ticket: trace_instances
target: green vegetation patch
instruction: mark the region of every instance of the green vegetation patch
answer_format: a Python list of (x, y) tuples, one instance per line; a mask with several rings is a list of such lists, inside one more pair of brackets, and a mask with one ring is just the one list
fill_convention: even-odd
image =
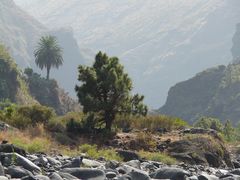
[(161, 162), (165, 164), (170, 165), (177, 164), (177, 160), (174, 158), (170, 156), (165, 153), (156, 152), (152, 152), (140, 151), (139, 154), (141, 158), (148, 160), (154, 161)]

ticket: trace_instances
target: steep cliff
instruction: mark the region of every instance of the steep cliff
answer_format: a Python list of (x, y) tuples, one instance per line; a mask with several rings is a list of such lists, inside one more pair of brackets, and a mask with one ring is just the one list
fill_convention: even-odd
[(178, 116), (182, 118), (187, 120), (192, 123), (200, 117), (203, 116), (209, 116), (221, 119), (223, 121), (228, 119), (232, 120), (235, 124), (239, 121), (240, 113), (240, 63), (239, 59), (240, 55), (240, 25), (237, 25), (237, 29), (235, 34), (233, 38), (233, 44), (232, 51), (233, 61), (227, 66), (220, 66), (216, 68), (209, 69), (200, 73), (191, 79), (177, 84), (170, 89), (166, 103), (158, 112), (169, 115)]
[(34, 104), (38, 102), (33, 98), (31, 96), (28, 90), (28, 88), (26, 82), (25, 82), (21, 72), (16, 65), (3, 45), (0, 45), (0, 101), (5, 100), (9, 100), (18, 104)]

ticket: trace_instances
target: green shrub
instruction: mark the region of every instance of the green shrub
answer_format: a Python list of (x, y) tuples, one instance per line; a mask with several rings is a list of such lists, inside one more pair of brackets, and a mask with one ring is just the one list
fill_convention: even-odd
[(154, 150), (155, 149), (157, 145), (157, 141), (154, 139), (152, 134), (148, 132), (141, 132), (136, 134), (136, 138), (132, 141), (130, 143), (130, 148), (136, 150), (152, 150), (150, 149)]
[(59, 118), (52, 118), (54, 119), (50, 119), (46, 127), (48, 131), (49, 130), (51, 132), (62, 133), (66, 131), (66, 124), (58, 119)]
[(55, 115), (54, 110), (45, 106), (38, 105), (35, 105), (31, 106), (21, 106), (17, 108), (17, 112), (16, 113), (23, 117), (28, 118), (31, 120), (31, 125), (35, 126), (37, 124), (41, 124), (39, 123), (46, 124), (47, 124), (51, 118)]
[(81, 153), (85, 153), (90, 157), (94, 159), (98, 159), (102, 157), (103, 157), (107, 160), (111, 160), (122, 161), (122, 158), (117, 154), (115, 150), (110, 148), (111, 149), (98, 149), (96, 145), (84, 144), (80, 146), (79, 149)]
[(67, 122), (66, 127), (67, 131), (73, 133), (93, 133), (95, 132), (97, 128), (101, 129), (101, 126), (98, 126), (97, 123), (98, 122), (95, 115), (92, 113), (91, 113), (84, 116), (80, 119), (75, 120), (77, 119), (72, 118)]
[(25, 106), (18, 106), (14, 104), (10, 104), (12, 105), (6, 107), (1, 111), (0, 116), (0, 120), (5, 122), (12, 126), (16, 127), (17, 128), (24, 129), (30, 126), (35, 126), (38, 124), (45, 124), (55, 115), (54, 111), (50, 108), (43, 106), (39, 105)]
[(219, 119), (208, 117), (203, 117), (199, 119), (194, 125), (196, 127), (198, 127), (206, 129), (213, 129), (219, 132), (222, 132), (223, 130), (223, 125)]
[(69, 119), (71, 120), (68, 122), (67, 121), (66, 128), (67, 132), (76, 133), (78, 133), (82, 128), (82, 123), (73, 119)]
[[(56, 117), (55, 117), (51, 119), (50, 120), (47, 125), (47, 129), (52, 132), (63, 132), (67, 131), (71, 132), (73, 127), (73, 123), (80, 124), (84, 115), (82, 113), (76, 112), (70, 112), (65, 115)], [(72, 122), (73, 121), (75, 122)]]
[(50, 140), (49, 140), (45, 138), (34, 138), (30, 140), (31, 141), (25, 139), (21, 137), (12, 137), (10, 142), (17, 146), (24, 149), (28, 152), (30, 153), (43, 152), (48, 152), (50, 149), (51, 144)]

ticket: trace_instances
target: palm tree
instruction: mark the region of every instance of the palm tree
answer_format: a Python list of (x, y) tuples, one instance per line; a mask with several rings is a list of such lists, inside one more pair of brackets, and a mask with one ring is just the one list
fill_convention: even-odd
[(59, 66), (63, 64), (62, 51), (61, 47), (58, 44), (56, 37), (52, 36), (44, 36), (42, 37), (41, 37), (37, 47), (34, 53), (35, 58), (35, 62), (38, 67), (42, 70), (44, 68), (48, 69), (47, 70), (47, 80), (49, 80), (49, 76), (51, 67), (59, 68)]

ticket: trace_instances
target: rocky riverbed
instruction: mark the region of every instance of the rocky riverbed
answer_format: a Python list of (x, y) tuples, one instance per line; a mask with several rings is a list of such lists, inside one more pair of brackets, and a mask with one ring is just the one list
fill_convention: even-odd
[[(194, 180), (207, 180), (224, 179), (222, 180), (240, 179), (240, 169), (230, 168), (212, 168), (208, 166), (198, 165), (193, 165), (182, 163), (175, 165), (169, 166), (159, 162), (140, 160), (132, 160), (125, 162), (107, 161), (103, 158), (99, 160), (93, 160), (89, 158), (81, 156), (75, 158), (59, 155), (49, 156), (43, 153), (33, 154), (28, 154), (23, 150), (12, 145), (0, 145), (1, 152), (0, 157), (1, 162), (0, 167), (0, 180), (14, 179), (31, 180), (75, 180), (79, 179), (84, 180), (137, 180), (164, 179), (181, 180), (185, 179)], [(236, 158), (234, 161), (237, 167), (239, 160)]]

